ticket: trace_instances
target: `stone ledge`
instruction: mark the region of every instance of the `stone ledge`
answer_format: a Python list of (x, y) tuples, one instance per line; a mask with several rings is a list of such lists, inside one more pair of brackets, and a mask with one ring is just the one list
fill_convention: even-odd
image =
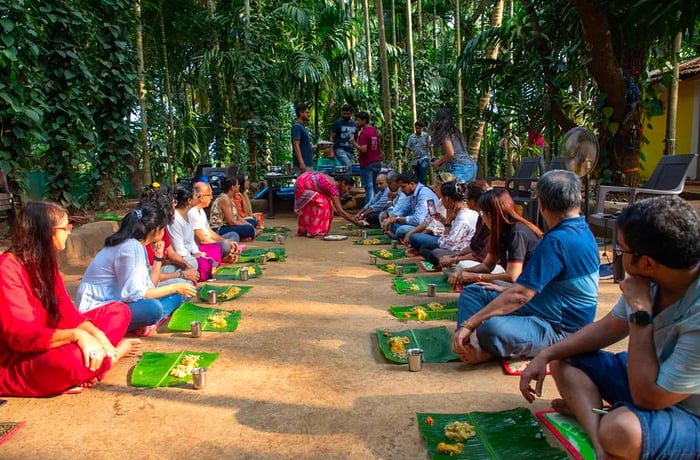
[(104, 246), (105, 239), (116, 231), (119, 226), (117, 222), (111, 221), (99, 221), (74, 228), (67, 240), (65, 250), (59, 253), (59, 268), (62, 272), (72, 274), (82, 273), (95, 256)]

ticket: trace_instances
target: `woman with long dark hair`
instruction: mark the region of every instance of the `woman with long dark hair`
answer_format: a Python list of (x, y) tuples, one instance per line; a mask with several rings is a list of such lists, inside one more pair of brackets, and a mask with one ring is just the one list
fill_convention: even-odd
[(9, 250), (0, 256), (0, 394), (11, 396), (45, 396), (63, 392), (76, 386), (90, 387), (100, 380), (118, 359), (138, 353), (142, 342), (137, 339), (122, 340), (130, 320), (129, 307), (121, 302), (110, 302), (85, 314), (79, 313), (67, 292), (58, 268), (58, 252), (63, 250), (71, 228), (65, 208), (51, 202), (30, 202), (20, 211), (13, 228), (12, 241)]
[[(486, 282), (501, 281), (513, 284), (539, 243), (543, 235), (542, 231), (533, 224), (522, 217), (515, 208), (515, 204), (509, 193), (503, 189), (493, 189), (483, 194), (478, 202), (481, 217), (489, 229), (489, 253), (481, 263), (474, 261), (459, 262), (458, 268), (462, 268), (449, 277), (450, 284), (468, 284), (476, 282)], [(499, 263), (504, 270), (494, 270)]]
[(465, 143), (462, 135), (455, 123), (453, 118), (452, 111), (447, 108), (440, 108), (436, 113), (433, 121), (430, 125), (430, 132), (434, 145), (442, 150), (443, 156), (439, 159), (433, 161), (431, 165), (436, 168), (440, 167), (455, 175), (459, 181), (467, 183), (471, 182), (476, 176), (477, 170), (477, 166), (475, 162), (467, 152), (464, 146)]
[[(164, 210), (149, 204), (125, 214), (118, 231), (105, 240), (105, 246), (90, 263), (78, 288), (77, 303), (81, 312), (86, 312), (110, 301), (121, 300), (129, 305), (132, 315), (129, 332), (147, 333), (146, 327), (158, 324), (163, 319), (167, 317), (189, 297), (196, 295), (196, 288), (189, 282), (176, 283), (158, 287), (161, 265), (164, 259), (164, 244), (162, 240), (164, 229), (168, 222)], [(146, 249), (146, 245), (152, 245), (154, 252), (154, 265), (149, 265)]]
[(222, 182), (221, 188), (222, 192), (213, 202), (210, 209), (210, 218), (209, 220), (211, 228), (224, 238), (229, 238), (230, 233), (236, 233), (241, 241), (249, 241), (255, 238), (256, 234), (256, 225), (247, 221), (239, 215), (233, 198), (239, 191), (238, 178), (225, 177)]

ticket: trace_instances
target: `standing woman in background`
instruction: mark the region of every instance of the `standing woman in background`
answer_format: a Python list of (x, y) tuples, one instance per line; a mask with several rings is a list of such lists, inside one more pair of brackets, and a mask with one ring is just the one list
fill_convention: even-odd
[(442, 150), (443, 156), (439, 159), (433, 161), (431, 165), (436, 168), (440, 167), (455, 175), (458, 181), (468, 183), (475, 179), (477, 171), (477, 166), (475, 162), (467, 152), (464, 146), (464, 138), (455, 124), (451, 110), (447, 108), (442, 108), (437, 111), (434, 119), (430, 126), (430, 132), (434, 145)]
[[(111, 301), (120, 300), (130, 306), (132, 316), (128, 331), (140, 334), (148, 334), (148, 326), (156, 325), (162, 320), (167, 317), (189, 297), (196, 295), (196, 288), (189, 281), (158, 287), (161, 265), (164, 259), (164, 246), (162, 239), (165, 227), (168, 223), (166, 215), (162, 209), (151, 205), (146, 205), (125, 215), (118, 231), (105, 240), (105, 246), (90, 263), (78, 288), (76, 302), (81, 312), (87, 312)], [(155, 255), (153, 266), (149, 265), (146, 250), (146, 245), (153, 245)]]
[(141, 348), (141, 341), (137, 339), (122, 340), (130, 320), (129, 307), (121, 302), (110, 302), (85, 314), (79, 313), (67, 292), (58, 268), (58, 253), (65, 248), (65, 243), (72, 228), (66, 210), (57, 204), (48, 202), (29, 202), (21, 210), (13, 228), (11, 246), (0, 258), (0, 395), (40, 397), (63, 392), (76, 386), (89, 387), (100, 381), (114, 363), (123, 357), (137, 354)]

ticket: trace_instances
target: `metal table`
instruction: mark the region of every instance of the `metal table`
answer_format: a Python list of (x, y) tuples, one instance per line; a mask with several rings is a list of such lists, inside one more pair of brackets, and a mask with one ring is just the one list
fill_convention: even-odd
[(264, 178), (267, 184), (268, 190), (268, 210), (267, 219), (274, 219), (275, 214), (274, 207), (274, 185), (276, 182), (287, 181), (298, 177), (296, 173), (288, 174), (281, 173), (279, 174), (268, 174), (264, 176)]

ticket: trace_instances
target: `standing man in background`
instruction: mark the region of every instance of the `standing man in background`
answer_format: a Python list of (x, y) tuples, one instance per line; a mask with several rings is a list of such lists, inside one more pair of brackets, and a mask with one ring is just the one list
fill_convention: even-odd
[(350, 140), (355, 139), (358, 131), (358, 124), (352, 119), (353, 107), (348, 104), (344, 104), (341, 109), (341, 118), (337, 119), (332, 126), (330, 134), (330, 140), (333, 144), (333, 150), (334, 158), (340, 163), (345, 166), (350, 167), (354, 159), (354, 153), (353, 146)]
[(306, 104), (298, 104), (295, 109), (297, 118), (293, 124), (291, 130), (291, 135), (293, 151), (293, 164), (300, 172), (304, 172), (313, 168), (313, 148), (311, 142), (311, 136), (305, 125), (310, 119), (310, 110)]
[(373, 126), (369, 124), (369, 114), (366, 112), (359, 112), (356, 116), (356, 121), (360, 129), (358, 140), (353, 138), (349, 141), (359, 152), (360, 175), (363, 187), (365, 188), (365, 203), (370, 203), (375, 193), (377, 193), (376, 184), (376, 179), (380, 172), (381, 168), (381, 146), (379, 134)]
[(426, 176), (432, 153), (432, 146), (430, 136), (423, 131), (425, 124), (421, 121), (416, 121), (414, 125), (414, 132), (408, 138), (405, 149), (405, 162), (409, 163), (409, 153), (413, 152), (410, 160), (410, 164), (419, 183), (425, 184)]

